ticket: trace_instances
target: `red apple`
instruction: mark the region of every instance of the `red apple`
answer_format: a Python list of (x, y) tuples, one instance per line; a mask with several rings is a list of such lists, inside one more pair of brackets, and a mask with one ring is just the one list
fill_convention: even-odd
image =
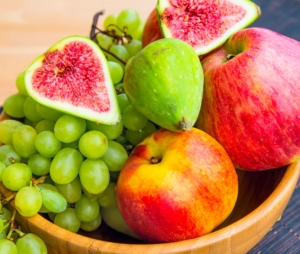
[(205, 58), (202, 62), (205, 78), (204, 90), (202, 106), (197, 125), (201, 129), (216, 139), (225, 149), (236, 167), (242, 169), (254, 171), (276, 168), (289, 164), (299, 159), (300, 153), (300, 54), (300, 46), (299, 42), (263, 28), (252, 28), (239, 31), (233, 35), (221, 49)]
[(116, 188), (117, 200), (120, 211), (124, 219), (133, 232), (146, 242), (170, 242), (193, 238), (209, 233), (229, 216), (236, 202), (238, 191), (237, 175), (233, 165), (227, 154), (220, 144), (207, 134), (192, 127), (192, 131), (174, 132), (162, 129), (152, 134), (136, 147), (121, 171)]

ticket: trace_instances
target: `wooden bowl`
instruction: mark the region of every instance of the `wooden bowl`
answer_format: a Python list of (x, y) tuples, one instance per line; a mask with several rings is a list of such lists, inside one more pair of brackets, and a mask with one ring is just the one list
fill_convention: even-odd
[[(257, 244), (267, 233), (280, 217), (290, 199), (298, 179), (300, 172), (300, 161), (285, 167), (273, 170), (258, 172), (249, 172), (237, 170), (239, 181), (239, 196), (235, 207), (231, 215), (217, 228), (211, 233), (204, 236), (184, 241), (164, 244), (146, 244), (110, 229), (104, 222), (98, 230), (92, 233), (88, 233), (81, 231), (76, 234), (72, 233), (57, 226), (42, 216), (38, 214), (28, 219), (17, 214), (17, 220), (25, 231), (29, 231), (36, 234), (41, 237), (47, 246), (49, 254), (91, 254), (132, 253), (136, 254), (143, 253), (180, 253), (184, 254), (191, 253), (214, 253), (218, 254), (223, 253), (245, 253)], [(0, 191), (4, 197), (10, 196), (14, 193), (4, 187), (2, 183), (0, 185)], [(0, 117), (0, 121), (9, 118), (3, 112)], [(14, 200), (9, 204), (12, 210), (14, 206)]]

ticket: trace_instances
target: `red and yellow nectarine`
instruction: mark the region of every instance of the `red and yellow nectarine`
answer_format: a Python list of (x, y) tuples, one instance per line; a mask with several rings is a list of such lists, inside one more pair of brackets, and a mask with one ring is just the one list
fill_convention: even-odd
[(236, 202), (238, 191), (237, 175), (229, 157), (220, 144), (207, 134), (193, 127), (191, 131), (177, 133), (162, 129), (152, 134), (136, 147), (122, 169), (118, 181), (116, 190), (118, 205), (121, 213), (128, 226), (142, 239), (147, 242), (170, 242), (193, 238), (209, 233), (229, 216)]

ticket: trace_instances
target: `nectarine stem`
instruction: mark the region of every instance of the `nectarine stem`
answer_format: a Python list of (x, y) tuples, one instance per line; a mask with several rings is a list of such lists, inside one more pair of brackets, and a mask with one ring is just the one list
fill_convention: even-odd
[(152, 164), (157, 164), (162, 160), (156, 157), (152, 157), (150, 161)]

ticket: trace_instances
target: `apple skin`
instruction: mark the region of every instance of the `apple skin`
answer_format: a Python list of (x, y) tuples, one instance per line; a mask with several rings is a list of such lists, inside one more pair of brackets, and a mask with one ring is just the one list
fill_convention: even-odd
[(146, 21), (143, 33), (142, 40), (142, 45), (143, 49), (145, 47), (152, 42), (163, 38), (160, 28), (157, 16), (157, 10), (155, 7), (154, 9), (150, 14)]
[[(124, 219), (133, 232), (146, 242), (158, 243), (163, 242), (171, 242), (194, 238), (209, 233), (226, 219), (233, 209), (238, 195), (238, 181), (235, 169), (229, 157), (220, 144), (207, 134), (193, 127), (191, 131), (179, 132), (175, 133), (165, 129), (157, 131), (148, 137), (136, 147), (122, 169), (117, 182), (116, 191), (118, 206)], [(154, 157), (162, 159), (159, 163), (153, 164), (149, 161)]]
[[(225, 149), (236, 167), (244, 170), (255, 171), (277, 168), (287, 165), (299, 159), (300, 155), (300, 73), (299, 69), (300, 63), (300, 43), (294, 40), (269, 30), (261, 28), (252, 28), (239, 31), (233, 35), (221, 49), (211, 54), (202, 61), (205, 76), (203, 101), (197, 125), (201, 129), (216, 139)], [(236, 55), (232, 60), (226, 61), (229, 54)]]

